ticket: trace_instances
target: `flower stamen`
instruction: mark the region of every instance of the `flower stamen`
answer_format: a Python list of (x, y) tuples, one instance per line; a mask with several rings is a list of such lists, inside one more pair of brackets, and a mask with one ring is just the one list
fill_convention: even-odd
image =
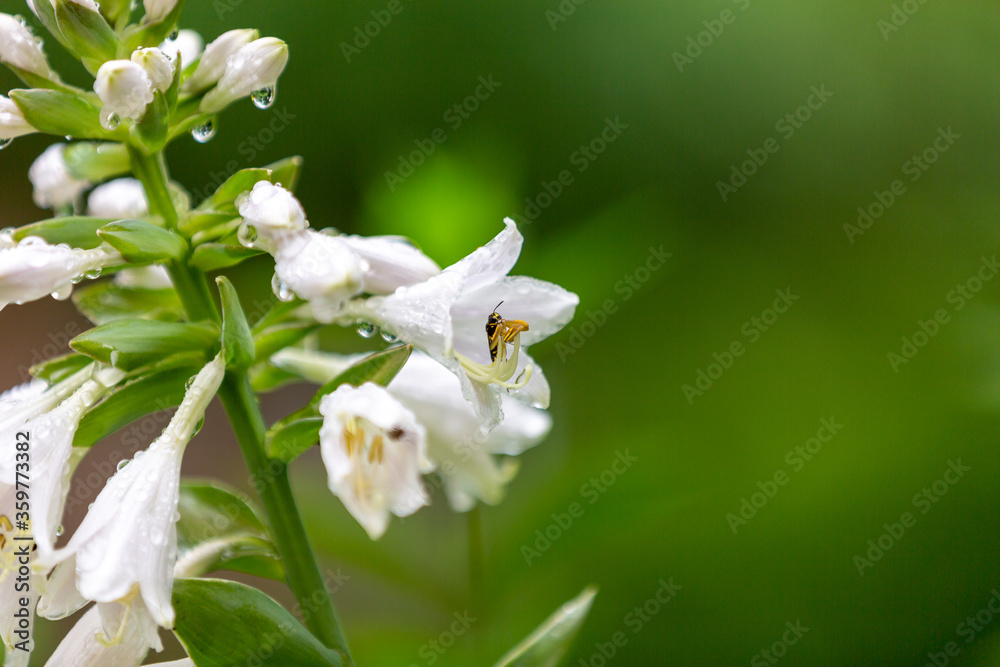
[[(510, 382), (517, 368), (520, 348), (520, 330), (516, 330), (510, 339), (505, 335), (499, 345), (496, 359), (491, 364), (483, 364), (475, 362), (456, 351), (455, 355), (471, 380), (485, 384), (495, 384), (509, 391), (520, 389), (526, 385), (532, 376), (532, 365), (527, 365), (514, 381)], [(512, 352), (508, 354), (506, 342), (513, 343), (514, 347)]]

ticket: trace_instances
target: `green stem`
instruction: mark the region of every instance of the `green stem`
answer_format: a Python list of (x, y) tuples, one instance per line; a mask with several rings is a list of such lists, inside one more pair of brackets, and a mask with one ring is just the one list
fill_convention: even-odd
[[(338, 617), (320, 572), (292, 493), (285, 464), (267, 458), (264, 448), (265, 425), (257, 399), (251, 388), (245, 372), (229, 371), (219, 390), (219, 397), (225, 409), (267, 515), (269, 526), (284, 567), (288, 584), (299, 604), (308, 628), (325, 645), (341, 654), (345, 666), (353, 665)], [(166, 167), (161, 153), (151, 156), (129, 146), (129, 152), (134, 175), (143, 183), (152, 213), (162, 216), (168, 227), (177, 228), (178, 216), (168, 189)], [(176, 261), (167, 267), (190, 320), (194, 321), (207, 319), (219, 322), (220, 316), (204, 273), (193, 269), (185, 261)]]

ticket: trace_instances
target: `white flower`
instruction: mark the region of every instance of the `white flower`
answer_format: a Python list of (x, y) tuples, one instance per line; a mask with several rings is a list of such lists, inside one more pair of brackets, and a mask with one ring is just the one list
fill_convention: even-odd
[(143, 0), (145, 12), (145, 21), (148, 23), (159, 21), (167, 16), (174, 8), (179, 0)]
[(387, 528), (390, 512), (401, 517), (410, 515), (430, 502), (419, 476), (434, 469), (426, 457), (426, 431), (407, 410), (382, 387), (368, 383), (358, 388), (342, 385), (322, 399), (319, 409), (324, 418), (320, 434), (321, 455), (328, 474), (328, 486), (374, 540), (380, 538)]
[(359, 260), (345, 243), (334, 237), (308, 230), (281, 236), (277, 249), (274, 253), (276, 281), (274, 285), (279, 298), (283, 298), (288, 290), (309, 302), (312, 313), (317, 321), (327, 323), (332, 322), (349, 298), (363, 291), (363, 276)]
[(195, 31), (187, 29), (183, 29), (177, 32), (176, 39), (168, 39), (161, 43), (159, 47), (164, 53), (170, 54), (179, 53), (181, 58), (181, 64), (185, 67), (195, 61), (202, 52), (204, 45), (204, 39)]
[(19, 304), (38, 299), (50, 294), (58, 298), (67, 298), (71, 291), (73, 282), (100, 270), (104, 267), (122, 263), (122, 258), (117, 252), (104, 246), (88, 250), (72, 248), (64, 244), (52, 245), (37, 237), (27, 237), (12, 248), (0, 249), (0, 310), (11, 302)]
[[(100, 493), (78, 529), (65, 548), (43, 564), (50, 565), (76, 555), (77, 588), (83, 597), (101, 603), (118, 603), (125, 606), (125, 615), (137, 613), (139, 599), (157, 625), (170, 628), (175, 620), (171, 600), (174, 564), (177, 548), (176, 522), (178, 506), (181, 459), (186, 446), (223, 378), (225, 366), (220, 355), (203, 368), (194, 379), (177, 411), (164, 431), (144, 452), (140, 452), (111, 478)], [(101, 606), (107, 635), (114, 644), (125, 632), (125, 622), (117, 622), (118, 631), (111, 630), (117, 623), (104, 610), (118, 608)]]
[(93, 88), (103, 103), (101, 114), (102, 123), (114, 123), (106, 119), (113, 115), (123, 119), (139, 120), (144, 116), (147, 106), (154, 99), (152, 83), (145, 69), (140, 65), (130, 60), (112, 60), (106, 62), (99, 68)]
[(29, 178), (33, 186), (33, 201), (41, 208), (59, 208), (72, 204), (81, 193), (90, 185), (87, 181), (74, 178), (69, 174), (64, 157), (65, 144), (53, 144), (46, 149), (33, 163), (29, 170)]
[(18, 68), (50, 80), (58, 79), (50, 68), (43, 50), (30, 30), (23, 22), (8, 14), (0, 13), (0, 60)]
[(117, 220), (129, 218), (139, 218), (148, 215), (148, 206), (143, 185), (137, 180), (133, 178), (120, 178), (108, 182), (97, 187), (91, 192), (88, 198), (88, 213), (92, 216)]
[(152, 48), (140, 48), (133, 52), (130, 58), (131, 62), (139, 65), (145, 72), (153, 88), (165, 93), (171, 86), (174, 74), (172, 62), (168, 56), (158, 48)]
[[(205, 49), (195, 70), (182, 86), (183, 90), (187, 92), (196, 92), (216, 84), (222, 76), (226, 68), (227, 60), (245, 45), (257, 39), (259, 35), (258, 31), (253, 29), (236, 29), (224, 33), (210, 43)], [(185, 58), (184, 62), (188, 63), (194, 61)]]
[[(474, 408), (483, 431), (493, 428), (502, 421), (501, 390), (515, 392), (514, 396), (536, 407), (548, 407), (549, 387), (539, 367), (521, 347), (544, 339), (559, 330), (571, 320), (579, 300), (577, 296), (554, 284), (528, 277), (507, 276), (518, 258), (523, 240), (513, 220), (507, 218), (505, 229), (486, 245), (424, 282), (408, 287), (401, 287), (390, 296), (378, 296), (350, 302), (338, 320), (345, 324), (361, 320), (378, 324), (403, 341), (411, 343), (445, 365), (457, 375), (464, 395)], [(502, 301), (501, 315), (508, 320), (520, 320), (528, 325), (497, 346), (498, 357), (492, 361), (485, 327), (489, 316)]]
[(405, 238), (386, 236), (367, 237), (352, 235), (344, 235), (339, 237), (362, 261), (362, 267), (364, 278), (364, 291), (371, 294), (389, 294), (401, 286), (413, 285), (426, 280), (440, 272), (440, 267)]
[(127, 288), (156, 289), (168, 289), (174, 286), (167, 269), (160, 265), (148, 265), (141, 267), (129, 268), (118, 271), (115, 275), (113, 281), (115, 285)]
[[(63, 667), (69, 665), (76, 667), (139, 667), (150, 648), (162, 650), (155, 623), (151, 622), (141, 600), (137, 600), (130, 611), (121, 605), (97, 605), (88, 610), (77, 622), (64, 638), (46, 663), (46, 667)], [(104, 622), (105, 617), (121, 630), (121, 636), (117, 643), (109, 642), (108, 630)], [(115, 618), (129, 612), (128, 618)]]
[(267, 181), (258, 181), (249, 193), (245, 193), (238, 198), (238, 209), (246, 224), (253, 226), (259, 244), (270, 252), (274, 251), (278, 239), (282, 236), (304, 230), (309, 227), (303, 207), (294, 195), (283, 187), (274, 185)]
[(24, 135), (38, 131), (26, 121), (19, 107), (11, 100), (5, 96), (0, 95), (0, 142)]
[(242, 47), (227, 59), (225, 70), (216, 87), (207, 93), (200, 104), (200, 110), (204, 113), (216, 113), (234, 101), (261, 89), (274, 87), (288, 60), (288, 47), (283, 41), (272, 37), (265, 37), (251, 42)]

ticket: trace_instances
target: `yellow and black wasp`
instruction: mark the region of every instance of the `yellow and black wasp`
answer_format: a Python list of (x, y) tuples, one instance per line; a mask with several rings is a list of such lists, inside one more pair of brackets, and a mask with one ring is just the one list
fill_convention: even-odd
[(490, 350), (491, 362), (495, 362), (499, 354), (502, 358), (506, 358), (506, 347), (502, 355), (500, 351), (500, 346), (512, 342), (519, 333), (529, 329), (528, 323), (522, 320), (507, 320), (496, 311), (503, 302), (502, 300), (494, 309), (493, 313), (489, 316), (485, 327)]

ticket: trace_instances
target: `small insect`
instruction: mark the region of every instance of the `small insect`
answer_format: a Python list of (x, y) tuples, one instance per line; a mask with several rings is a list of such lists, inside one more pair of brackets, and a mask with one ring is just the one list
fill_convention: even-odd
[[(500, 353), (500, 346), (513, 341), (518, 334), (529, 329), (527, 322), (520, 320), (506, 320), (496, 311), (503, 302), (502, 300), (494, 309), (493, 313), (489, 316), (485, 327), (490, 348), (491, 362), (495, 361)], [(505, 348), (502, 357), (506, 357)]]

